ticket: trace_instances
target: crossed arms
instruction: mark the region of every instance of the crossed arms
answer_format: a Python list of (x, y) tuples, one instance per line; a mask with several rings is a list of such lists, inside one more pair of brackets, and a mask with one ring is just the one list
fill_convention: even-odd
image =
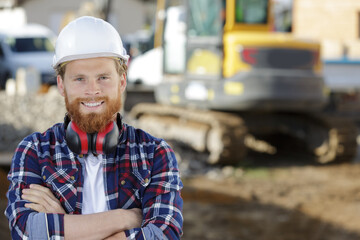
[(124, 230), (128, 230), (134, 228), (141, 228), (142, 214), (140, 209), (132, 209), (128, 210), (118, 209), (100, 213), (84, 215), (66, 215), (65, 211), (62, 207), (59, 200), (55, 197), (49, 189), (40, 185), (35, 184), (31, 184), (29, 189), (23, 189), (22, 199), (30, 201), (32, 203), (26, 203), (25, 207), (30, 208), (40, 213), (52, 213), (65, 214), (64, 219), (64, 234), (67, 239), (120, 239), (127, 239)]

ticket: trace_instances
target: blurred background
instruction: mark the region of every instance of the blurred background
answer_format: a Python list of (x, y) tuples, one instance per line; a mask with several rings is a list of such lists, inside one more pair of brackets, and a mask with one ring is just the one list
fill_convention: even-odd
[[(35, 131), (44, 131), (53, 124), (63, 121), (65, 110), (63, 99), (56, 90), (56, 77), (51, 65), (57, 35), (66, 24), (77, 17), (87, 15), (99, 17), (108, 21), (117, 29), (130, 56), (125, 102), (122, 112), (127, 123), (140, 127), (167, 140), (175, 150), (184, 184), (182, 195), (184, 199), (184, 239), (262, 239), (266, 240), (329, 239), (360, 239), (360, 183), (356, 180), (360, 173), (359, 159), (360, 73), (360, 2), (356, 0), (149, 0), (61, 0), (0, 0), (0, 206), (2, 213), (6, 208), (7, 175), (14, 150), (21, 139)], [(10, 239), (7, 218), (0, 214), (0, 239)]]

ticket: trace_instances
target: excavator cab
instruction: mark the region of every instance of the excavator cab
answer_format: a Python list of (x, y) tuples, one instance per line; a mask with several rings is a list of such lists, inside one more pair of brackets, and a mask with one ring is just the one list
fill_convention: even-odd
[[(164, 30), (164, 81), (156, 89), (155, 94), (157, 101), (166, 104), (181, 106), (194, 105), (201, 108), (231, 111), (318, 111), (327, 103), (327, 97), (323, 79), (321, 75), (320, 47), (318, 43), (296, 39), (289, 34), (283, 33), (277, 33), (273, 31), (273, 17), (271, 11), (270, 0), (198, 0), (187, 2), (186, 6), (170, 7), (167, 11), (167, 19)], [(178, 17), (173, 12), (178, 11)]]
[(269, 2), (265, 0), (243, 1), (245, 0), (227, 1), (223, 0), (221, 1), (213, 1), (209, 5), (209, 1), (189, 1), (188, 4), (187, 44), (187, 65), (186, 72), (190, 77), (191, 75), (212, 77), (219, 79), (223, 77), (223, 71), (227, 74), (232, 66), (222, 60), (227, 58), (224, 54), (224, 34), (228, 32), (254, 31), (259, 32), (270, 32), (272, 24), (271, 14), (269, 14)]

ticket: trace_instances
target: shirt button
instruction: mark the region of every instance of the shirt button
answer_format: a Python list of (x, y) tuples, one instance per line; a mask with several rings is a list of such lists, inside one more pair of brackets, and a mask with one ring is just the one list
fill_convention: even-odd
[(145, 183), (148, 183), (150, 181), (148, 180), (150, 179), (146, 178), (144, 179)]
[(124, 180), (122, 180), (121, 183), (121, 185), (125, 185), (126, 181)]
[(74, 176), (70, 176), (71, 181), (72, 180), (75, 180), (75, 177)]
[(46, 180), (46, 176), (43, 176), (43, 179)]
[(83, 158), (83, 154), (80, 154), (79, 157), (82, 158)]

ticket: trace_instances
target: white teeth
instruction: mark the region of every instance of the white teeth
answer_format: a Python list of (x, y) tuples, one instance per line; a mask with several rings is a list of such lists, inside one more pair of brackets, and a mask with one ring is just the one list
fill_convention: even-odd
[(95, 103), (84, 103), (85, 106), (90, 107), (95, 107), (100, 105), (101, 103), (102, 102), (99, 102)]

